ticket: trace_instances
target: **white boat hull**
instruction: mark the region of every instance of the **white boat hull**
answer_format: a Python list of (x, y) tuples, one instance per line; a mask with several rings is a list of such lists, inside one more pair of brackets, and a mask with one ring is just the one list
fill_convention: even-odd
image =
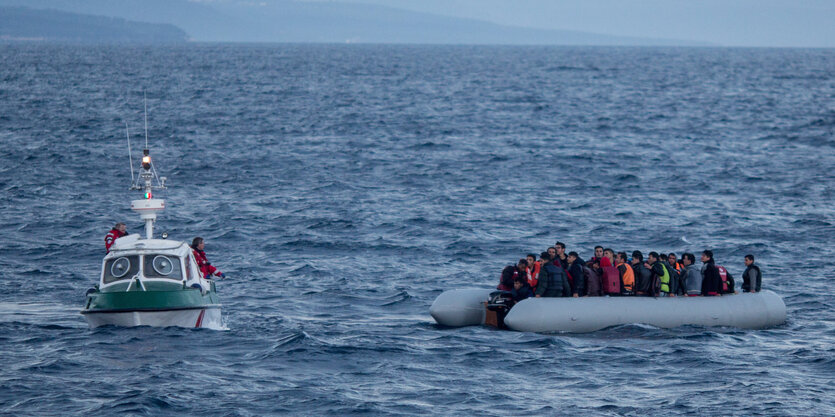
[[(533, 298), (524, 300), (513, 307), (504, 319), (505, 326), (513, 330), (531, 332), (590, 332), (613, 326), (627, 324), (646, 324), (662, 328), (670, 328), (686, 325), (721, 326), (748, 329), (763, 329), (783, 324), (786, 319), (786, 307), (781, 297), (774, 292), (766, 290), (755, 294), (747, 293), (714, 297), (593, 297), (571, 298)], [(485, 324), (484, 304), (493, 290), (489, 289), (447, 290), (437, 298), (429, 310), (431, 314), (439, 324), (453, 327)]]
[(202, 309), (190, 309), (155, 311), (102, 312), (92, 312), (84, 314), (91, 328), (107, 325), (130, 327), (135, 326), (167, 327), (172, 326), (194, 328), (222, 329), (221, 308), (204, 308)]

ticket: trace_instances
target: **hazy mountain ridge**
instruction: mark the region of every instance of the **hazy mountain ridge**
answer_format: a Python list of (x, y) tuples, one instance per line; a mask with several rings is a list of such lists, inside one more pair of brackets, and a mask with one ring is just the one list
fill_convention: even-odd
[(0, 0), (0, 5), (13, 5), (61, 10), (76, 13), (94, 14), (134, 20), (175, 25), (185, 31), (194, 41), (237, 42), (406, 43), (445, 44), (631, 45), (677, 45), (690, 46), (707, 44), (690, 41), (624, 37), (574, 31), (536, 29), (508, 26), (478, 20), (438, 15), (364, 3), (316, 2), (281, 0), (270, 2), (248, 2), (234, 1), (194, 2), (183, 0), (28, 0)]
[(28, 40), (57, 41), (91, 43), (170, 43), (185, 42), (188, 38), (186, 32), (170, 24), (136, 22), (114, 17), (92, 15), (45, 9), (34, 9), (22, 7), (0, 7), (0, 40)]

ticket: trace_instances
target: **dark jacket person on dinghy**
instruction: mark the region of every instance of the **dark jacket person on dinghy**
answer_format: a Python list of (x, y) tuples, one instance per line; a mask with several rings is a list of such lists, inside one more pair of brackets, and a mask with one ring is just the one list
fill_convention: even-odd
[(535, 293), (537, 298), (542, 297), (565, 297), (570, 295), (570, 286), (567, 279), (565, 271), (554, 263), (549, 252), (543, 252), (540, 257), (544, 263), (541, 267), (539, 279)]

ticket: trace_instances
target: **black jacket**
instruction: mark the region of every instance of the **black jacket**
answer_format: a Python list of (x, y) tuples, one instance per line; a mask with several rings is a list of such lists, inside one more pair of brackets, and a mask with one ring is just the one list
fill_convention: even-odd
[(564, 270), (550, 262), (541, 267), (539, 278), (536, 290), (536, 295), (543, 297), (559, 297), (568, 296), (570, 291), (570, 286), (567, 280)]
[(572, 293), (580, 295), (584, 295), (585, 289), (585, 274), (583, 268), (583, 264), (582, 260), (578, 259), (573, 263), (572, 263), (568, 270), (568, 272), (573, 279), (573, 287), (571, 291)]
[(713, 261), (711, 260), (705, 263), (702, 285), (702, 296), (708, 295), (708, 293), (712, 293), (721, 294), (722, 290), (722, 282), (720, 274)]
[(651, 283), (650, 293), (654, 296), (658, 296), (661, 291), (661, 278), (664, 274), (664, 267), (660, 261), (656, 261), (656, 262), (652, 264), (650, 269), (651, 275)]
[(743, 281), (742, 288), (744, 292), (751, 292), (751, 280), (754, 279), (754, 288), (758, 293), (761, 289), (762, 274), (760, 268), (756, 265), (752, 263), (750, 266), (748, 266), (743, 274)]
[(514, 288), (511, 292), (512, 297), (514, 302), (518, 302), (530, 297), (534, 295), (531, 287), (527, 285), (523, 285), (519, 290)]
[(644, 293), (641, 295), (650, 295), (651, 291), (652, 277), (652, 272), (643, 265), (643, 263), (637, 263), (632, 265), (633, 270), (635, 279), (635, 291)]

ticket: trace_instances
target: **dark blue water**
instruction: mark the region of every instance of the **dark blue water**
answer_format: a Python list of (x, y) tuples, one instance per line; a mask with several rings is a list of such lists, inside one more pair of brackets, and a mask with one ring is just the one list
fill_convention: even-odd
[[(835, 50), (193, 45), (171, 48), (88, 47), (0, 44), (0, 415), (185, 415), (218, 416), (389, 414), (525, 415), (562, 414), (835, 415), (835, 266), (835, 190)], [(732, 273), (741, 274), (744, 254), (754, 253), (764, 272), (764, 286), (783, 295), (788, 308), (788, 324), (765, 331), (692, 327), (663, 330), (645, 326), (623, 326), (583, 335), (528, 334), (477, 327), (447, 329), (436, 326), (427, 307), (444, 289), (495, 286), (502, 266), (559, 241), (588, 258), (595, 243), (623, 250), (697, 252), (709, 247)], [(150, 141), (159, 172), (170, 179), (158, 228), (181, 240), (205, 236), (209, 257), (229, 278), (219, 283), (227, 331), (107, 327), (89, 331), (80, 313), (86, 289), (96, 283), (105, 234), (114, 222), (126, 220), (134, 233), (142, 224), (129, 210), (129, 173), (124, 121), (131, 125), (135, 150), (141, 147), (142, 91), (147, 91)]]

